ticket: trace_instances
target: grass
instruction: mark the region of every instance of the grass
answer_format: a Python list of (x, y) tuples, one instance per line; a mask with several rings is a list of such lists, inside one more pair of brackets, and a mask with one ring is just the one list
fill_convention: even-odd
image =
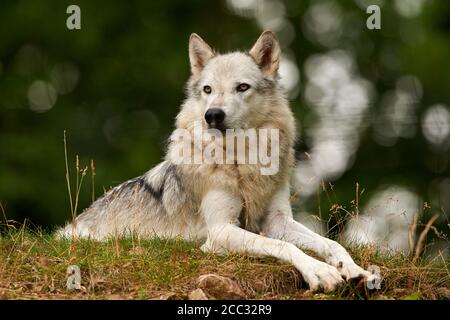
[[(237, 282), (248, 299), (450, 299), (450, 277), (448, 261), (427, 261), (399, 255), (386, 255), (371, 247), (348, 247), (356, 262), (367, 268), (369, 264), (380, 267), (383, 280), (380, 290), (370, 291), (363, 286), (350, 284), (329, 294), (309, 292), (299, 273), (291, 265), (279, 262), (270, 258), (259, 258), (234, 254), (222, 256), (203, 253), (199, 248), (198, 243), (179, 240), (155, 239), (149, 240), (131, 239), (114, 239), (104, 242), (99, 242), (88, 240), (57, 240), (52, 235), (28, 230), (24, 227), (16, 228), (10, 227), (0, 236), (0, 299), (151, 299), (169, 297), (177, 299), (185, 299), (190, 292), (197, 288), (197, 282), (200, 275), (212, 273), (231, 278)], [(66, 289), (67, 269), (69, 265), (78, 265), (81, 271), (81, 289), (77, 290)]]
[[(328, 294), (310, 292), (295, 267), (271, 258), (257, 258), (245, 255), (231, 254), (222, 256), (202, 253), (199, 243), (173, 239), (158, 239), (144, 240), (137, 238), (116, 238), (103, 242), (76, 239), (58, 240), (52, 234), (32, 231), (24, 226), (12, 224), (7, 219), (1, 202), (0, 209), (7, 224), (0, 226), (0, 299), (167, 299), (186, 299), (189, 293), (197, 288), (199, 276), (212, 273), (230, 278), (238, 284), (247, 299), (439, 299), (450, 299), (450, 281), (449, 262), (440, 256), (430, 261), (421, 257), (426, 235), (436, 218), (432, 218), (421, 233), (416, 243), (415, 238), (417, 219), (410, 227), (410, 255), (392, 254), (378, 251), (375, 247), (346, 245), (356, 263), (366, 268), (372, 264), (380, 268), (382, 279), (381, 290), (368, 290), (364, 285), (351, 283)], [(64, 144), (67, 190), (69, 195), (71, 216), (74, 223), (77, 215), (79, 195), (84, 178), (90, 170), (91, 178), (92, 202), (95, 198), (95, 167), (92, 159), (89, 167), (80, 167), (78, 155), (76, 161), (75, 186), (71, 185), (67, 152), (66, 132), (64, 132)], [(356, 196), (351, 213), (342, 206), (335, 205), (331, 200), (326, 185), (322, 183), (322, 191), (318, 190), (318, 200), (321, 192), (325, 193), (330, 202), (330, 211), (337, 221), (336, 228), (341, 229), (345, 220), (359, 213), (359, 198), (363, 193), (356, 184)], [(81, 288), (67, 290), (68, 266), (79, 266), (81, 273)], [(319, 203), (319, 217), (321, 210)]]

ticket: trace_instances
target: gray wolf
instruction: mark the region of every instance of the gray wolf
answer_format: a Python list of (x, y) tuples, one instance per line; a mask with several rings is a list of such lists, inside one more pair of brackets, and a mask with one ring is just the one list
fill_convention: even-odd
[[(117, 234), (124, 235), (133, 233), (141, 237), (179, 237), (203, 241), (202, 250), (210, 252), (243, 252), (255, 255), (273, 256), (294, 265), (312, 290), (330, 291), (352, 278), (364, 277), (370, 279), (371, 273), (358, 266), (343, 247), (338, 243), (315, 233), (293, 219), (290, 201), (289, 174), (294, 164), (295, 121), (279, 82), (280, 45), (275, 34), (270, 31), (264, 31), (249, 52), (217, 53), (198, 35), (192, 34), (189, 41), (189, 55), (191, 74), (187, 84), (187, 96), (176, 119), (176, 128), (192, 134), (207, 149), (224, 141), (220, 137), (210, 138), (213, 134), (226, 132), (230, 129), (276, 129), (279, 134), (277, 144), (279, 155), (276, 173), (261, 175), (261, 163), (246, 164), (236, 162), (214, 163), (179, 161), (179, 150), (188, 147), (196, 152), (198, 145), (183, 142), (174, 133), (169, 140), (167, 152), (163, 161), (143, 175), (128, 181), (112, 189), (97, 200), (74, 221), (58, 231), (60, 237), (86, 237), (101, 240)], [(310, 249), (323, 258), (324, 262), (305, 254), (301, 249)], [(194, 128), (197, 122), (204, 131), (199, 137)]]

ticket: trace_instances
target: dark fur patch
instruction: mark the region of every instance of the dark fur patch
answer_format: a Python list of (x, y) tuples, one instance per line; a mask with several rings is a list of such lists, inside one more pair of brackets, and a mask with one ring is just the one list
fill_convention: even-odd
[(182, 186), (181, 180), (177, 173), (175, 165), (169, 164), (164, 173), (164, 178), (163, 176), (162, 182), (160, 186), (153, 186), (146, 181), (144, 177), (139, 177), (138, 180), (140, 187), (143, 187), (146, 191), (152, 195), (152, 197), (159, 201), (163, 198), (164, 191), (166, 184), (169, 180), (173, 180), (176, 184), (180, 190)]
[(126, 182), (119, 186), (120, 187), (120, 191), (123, 192), (131, 191), (136, 185), (141, 185), (141, 181), (142, 177), (139, 177), (135, 178)]
[(149, 193), (152, 197), (159, 201), (161, 201), (164, 191), (164, 181), (163, 184), (157, 189), (153, 188), (150, 184), (147, 183), (144, 177), (140, 177), (139, 182), (139, 184), (141, 188), (143, 187), (145, 191)]
[(270, 91), (273, 91), (276, 87), (276, 81), (265, 78), (264, 79), (258, 82), (256, 87), (257, 91), (262, 93)]
[(176, 165), (172, 164), (171, 163), (167, 169), (165, 176), (165, 181), (169, 176), (172, 177), (174, 179), (179, 189), (182, 189), (182, 182), (177, 172)]
[(192, 96), (196, 98), (197, 99), (199, 99), (201, 94), (201, 91), (199, 87), (199, 79), (195, 79), (191, 76), (192, 77), (188, 80), (186, 88), (188, 96)]
[(182, 182), (177, 172), (175, 165), (169, 164), (165, 169), (163, 178), (161, 184), (157, 186), (153, 185), (146, 180), (145, 176), (140, 176), (123, 183), (114, 188), (109, 192), (103, 195), (97, 199), (97, 203), (104, 202), (108, 202), (118, 197), (125, 196), (139, 190), (143, 190), (149, 194), (153, 198), (158, 201), (162, 201), (166, 184), (169, 181), (175, 184), (179, 191), (182, 189)]
[(143, 176), (135, 178), (124, 183), (113, 189), (111, 196), (117, 197), (118, 196), (122, 196), (132, 192), (136, 189), (143, 189), (147, 192), (154, 198), (159, 201), (162, 197), (163, 191), (163, 185), (157, 189), (153, 188), (150, 184), (148, 184)]

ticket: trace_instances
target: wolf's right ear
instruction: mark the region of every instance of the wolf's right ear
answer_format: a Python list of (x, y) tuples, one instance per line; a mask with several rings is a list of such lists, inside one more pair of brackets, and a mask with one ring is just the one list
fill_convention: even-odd
[(212, 49), (201, 37), (194, 33), (192, 33), (189, 40), (189, 56), (191, 68), (192, 75), (199, 75), (208, 61), (210, 59), (214, 56), (214, 52)]
[(263, 73), (272, 77), (276, 76), (278, 71), (281, 51), (279, 43), (277, 37), (274, 32), (267, 30), (263, 32), (249, 52)]

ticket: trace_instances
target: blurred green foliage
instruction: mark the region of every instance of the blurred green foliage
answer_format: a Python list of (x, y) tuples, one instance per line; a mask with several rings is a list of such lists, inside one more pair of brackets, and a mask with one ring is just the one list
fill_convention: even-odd
[[(221, 52), (249, 48), (262, 30), (255, 20), (234, 14), (226, 2), (193, 0), (104, 2), (94, 1), (58, 1), (54, 0), (4, 1), (0, 2), (0, 199), (9, 218), (18, 220), (29, 219), (38, 225), (49, 226), (60, 224), (71, 216), (65, 181), (63, 133), (67, 129), (69, 160), (73, 179), (76, 153), (80, 156), (81, 167), (88, 166), (90, 159), (94, 159), (96, 170), (96, 195), (124, 180), (141, 174), (160, 161), (164, 153), (165, 142), (173, 127), (174, 118), (184, 97), (184, 85), (189, 75), (187, 48), (189, 33), (196, 32)], [(362, 202), (384, 184), (403, 184), (411, 188), (438, 211), (449, 212), (450, 204), (437, 196), (439, 183), (450, 176), (448, 149), (432, 148), (420, 131), (420, 117), (428, 106), (439, 103), (448, 106), (450, 99), (450, 4), (446, 1), (430, 1), (417, 17), (409, 18), (399, 15), (391, 1), (384, 1), (381, 30), (366, 30), (365, 23), (368, 14), (354, 1), (337, 1), (345, 23), (334, 48), (351, 51), (361, 75), (372, 83), (377, 93), (368, 119), (369, 128), (361, 134), (359, 148), (351, 166), (334, 184), (333, 202), (348, 204), (355, 198), (355, 183), (359, 182), (366, 191)], [(380, 111), (382, 94), (395, 87), (396, 82), (403, 74), (412, 74), (420, 80), (423, 94), (417, 110), (417, 132), (412, 137), (398, 139), (392, 146), (384, 146), (374, 141), (370, 126)], [(314, 109), (306, 103), (303, 94), (305, 76), (302, 64), (313, 54), (327, 52), (330, 48), (313, 41), (305, 35), (303, 23), (305, 13), (314, 1), (283, 1), (295, 37), (287, 47), (300, 69), (299, 94), (292, 98), (292, 107), (301, 124), (303, 148), (311, 148), (306, 129), (316, 122)], [(30, 108), (30, 86), (37, 80), (53, 82), (60, 69), (79, 79), (69, 93), (57, 93), (53, 107), (43, 113)], [(71, 31), (66, 28), (66, 7), (71, 4), (80, 5), (82, 30)], [(89, 174), (81, 193), (80, 208), (88, 206), (91, 200)], [(304, 210), (317, 214), (317, 199), (314, 195), (302, 204)], [(383, 63), (387, 52), (394, 56), (394, 67)], [(332, 205), (322, 196), (322, 209), (326, 211)], [(63, 77), (60, 83), (70, 86), (74, 83)]]

